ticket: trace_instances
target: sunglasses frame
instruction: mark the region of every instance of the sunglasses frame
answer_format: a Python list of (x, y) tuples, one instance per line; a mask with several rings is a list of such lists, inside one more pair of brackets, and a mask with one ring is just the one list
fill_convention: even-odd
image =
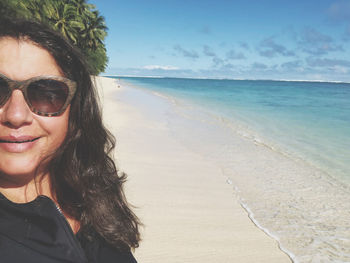
[[(61, 76), (39, 76), (28, 79), (24, 81), (15, 81), (0, 73), (0, 77), (6, 81), (10, 90), (9, 94), (5, 98), (3, 103), (0, 103), (0, 107), (6, 104), (6, 103), (11, 96), (13, 91), (16, 89), (21, 90), (25, 100), (31, 111), (37, 115), (44, 116), (48, 117), (61, 115), (69, 105), (76, 91), (76, 86), (77, 86), (76, 82)], [(40, 80), (54, 80), (62, 82), (67, 85), (68, 89), (68, 95), (64, 104), (59, 111), (51, 113), (46, 113), (38, 110), (33, 107), (28, 98), (27, 91), (28, 86), (32, 83)]]

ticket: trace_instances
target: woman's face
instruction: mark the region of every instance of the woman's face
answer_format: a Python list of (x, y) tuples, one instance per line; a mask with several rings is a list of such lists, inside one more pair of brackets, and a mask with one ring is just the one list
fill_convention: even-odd
[[(19, 179), (30, 180), (40, 162), (48, 155), (54, 152), (62, 143), (67, 133), (69, 113), (69, 106), (62, 115), (54, 117), (46, 117), (37, 115), (32, 112), (28, 106), (20, 90), (14, 90), (11, 96), (4, 106), (0, 107), (0, 178), (10, 180), (18, 180)], [(0, 38), (0, 73), (13, 80), (20, 81), (26, 80), (33, 77), (45, 75), (63, 76), (60, 69), (49, 52), (29, 41), (16, 40), (12, 38)]]

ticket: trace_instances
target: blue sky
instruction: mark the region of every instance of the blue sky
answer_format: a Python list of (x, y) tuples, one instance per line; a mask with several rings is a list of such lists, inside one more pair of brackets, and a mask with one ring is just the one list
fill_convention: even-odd
[(258, 1), (240, 0), (176, 0), (130, 0), (126, 1), (112, 0), (90, 0), (104, 16), (109, 29), (106, 43), (109, 60), (109, 65), (104, 75), (160, 76), (179, 77), (248, 79), (278, 79), (299, 80), (350, 81), (350, 0), (293, 0), (262, 0)]

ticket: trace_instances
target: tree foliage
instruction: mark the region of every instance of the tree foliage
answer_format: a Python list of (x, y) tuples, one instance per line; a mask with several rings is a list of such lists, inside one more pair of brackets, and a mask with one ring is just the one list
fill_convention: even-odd
[(0, 16), (16, 16), (16, 11), (14, 3), (14, 1), (10, 0), (0, 0)]
[(97, 75), (105, 70), (108, 60), (104, 40), (107, 34), (107, 26), (106, 28), (104, 17), (100, 15), (98, 11), (94, 5), (88, 4), (86, 0), (29, 0), (25, 1), (21, 0), (0, 0), (0, 16), (19, 17), (26, 18), (46, 23), (59, 32), (72, 43), (81, 49), (86, 56), (91, 68), (93, 74)]

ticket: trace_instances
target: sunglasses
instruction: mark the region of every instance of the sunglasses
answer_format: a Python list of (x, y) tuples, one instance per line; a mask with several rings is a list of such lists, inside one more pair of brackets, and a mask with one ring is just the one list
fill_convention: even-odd
[(27, 104), (32, 112), (38, 115), (51, 117), (52, 116), (57, 116), (63, 113), (70, 103), (76, 90), (76, 83), (73, 81), (63, 77), (57, 76), (39, 76), (23, 81), (15, 81), (10, 79), (4, 75), (0, 74), (0, 107), (2, 107), (8, 100), (11, 96), (13, 90), (17, 89), (21, 90)]

